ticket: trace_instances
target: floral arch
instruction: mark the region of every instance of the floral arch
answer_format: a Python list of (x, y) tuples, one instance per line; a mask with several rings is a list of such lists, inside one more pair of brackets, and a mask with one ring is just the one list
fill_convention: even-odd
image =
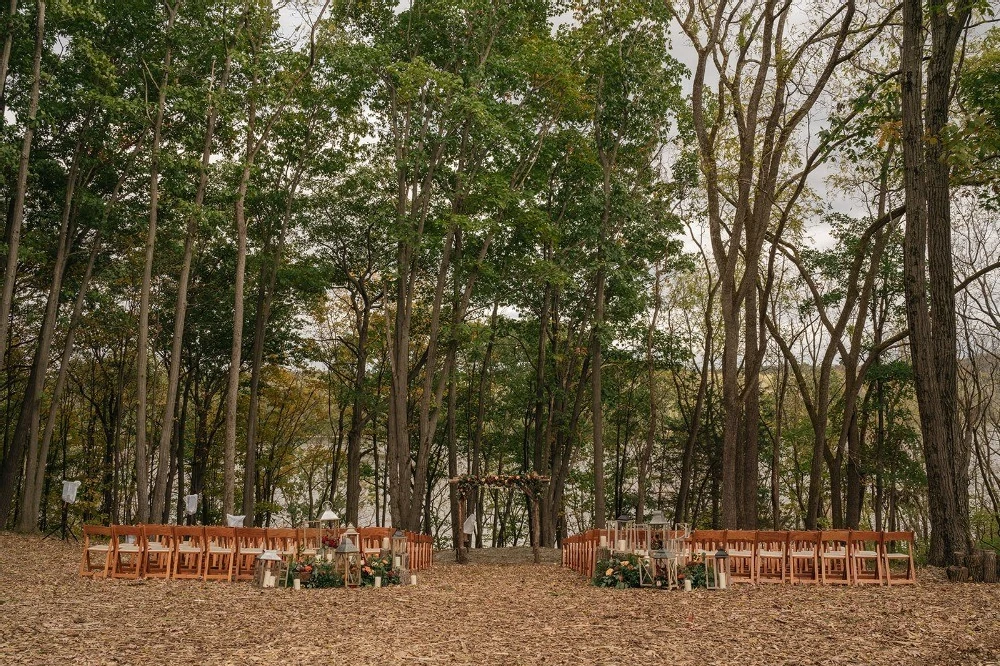
[[(449, 483), (456, 487), (459, 509), (458, 525), (463, 525), (465, 521), (465, 500), (473, 490), (480, 488), (496, 488), (520, 490), (529, 498), (531, 504), (532, 542), (533, 557), (536, 564), (540, 562), (539, 545), (539, 500), (551, 478), (533, 471), (519, 474), (492, 474), (478, 475), (466, 474), (450, 479)], [(463, 533), (456, 542), (456, 560), (464, 564), (467, 560), (467, 549), (465, 545), (465, 536)]]

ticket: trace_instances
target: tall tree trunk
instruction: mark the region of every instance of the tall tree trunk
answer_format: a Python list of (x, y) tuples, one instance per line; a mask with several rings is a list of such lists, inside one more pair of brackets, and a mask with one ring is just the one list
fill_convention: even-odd
[[(32, 71), (32, 80), (27, 117), (21, 147), (15, 193), (8, 228), (8, 245), (2, 294), (0, 294), (0, 370), (2, 370), (6, 357), (10, 318), (17, 267), (21, 231), (24, 215), (24, 205), (30, 156), (37, 118), (41, 72), (41, 57), (44, 46), (45, 0), (37, 0), (36, 30)], [(8, 46), (5, 42), (5, 53)], [(10, 40), (13, 36), (8, 34)]]
[[(25, 485), (32, 486), (38, 457), (38, 420), (43, 388), (50, 357), (50, 348), (56, 325), (64, 272), (68, 259), (71, 236), (70, 226), (73, 210), (74, 194), (78, 176), (81, 145), (78, 140), (74, 153), (73, 161), (67, 182), (56, 255), (51, 282), (35, 354), (21, 406), (11, 445), (0, 467), (0, 526), (4, 526), (9, 518), (26, 454), (28, 461)], [(29, 532), (35, 529), (34, 524), (28, 525), (22, 521), (19, 527)]]
[[(169, 445), (175, 414), (178, 393), (184, 331), (186, 322), (187, 298), (194, 248), (203, 208), (203, 204), (208, 182), (208, 173), (218, 113), (212, 88), (214, 83), (214, 67), (213, 63), (209, 93), (209, 108), (201, 162), (199, 168), (199, 179), (194, 202), (194, 210), (188, 215), (181, 272), (178, 279), (178, 288), (174, 316), (174, 323), (164, 411), (159, 444), (159, 455), (162, 460)], [(152, 516), (160, 515), (166, 506), (165, 473), (158, 471), (154, 495)], [(227, 85), (231, 64), (231, 56), (228, 48), (218, 94), (224, 94)]]
[(275, 249), (267, 270), (267, 279), (260, 282), (258, 296), (251, 361), (251, 379), (247, 421), (246, 460), (243, 493), (243, 513), (249, 517), (255, 514), (255, 499), (254, 494), (256, 474), (256, 457), (260, 383), (263, 366), (263, 356), (266, 333), (277, 282), (277, 276), (284, 258), (284, 250), (287, 231), (291, 221), (295, 197), (304, 165), (300, 164), (297, 168), (288, 189), (285, 207)]
[[(154, 122), (150, 164), (150, 208), (145, 249), (145, 257), (140, 299), (140, 308), (137, 341), (137, 404), (135, 460), (138, 509), (136, 522), (145, 523), (150, 517), (147, 448), (147, 383), (149, 308), (152, 270), (158, 219), (159, 189), (159, 167), (162, 127), (172, 63), (172, 45), (170, 35), (180, 4), (179, 0), (173, 6), (165, 5), (168, 13), (165, 35), (166, 47), (159, 90), (157, 110)], [(166, 479), (167, 449), (161, 445), (158, 453), (157, 484), (164, 487)], [(152, 507), (154, 516), (161, 514), (163, 504), (161, 499), (158, 506)], [(167, 430), (169, 439), (170, 423), (165, 423), (161, 426)]]
[(43, 434), (30, 498), (27, 483), (23, 501), (21, 521), (21, 531), (30, 531), (37, 522), (41, 506), (42, 493), (48, 456), (55, 425), (58, 415), (60, 402), (65, 386), (68, 374), (68, 370), (74, 347), (75, 333), (78, 327), (95, 262), (101, 248), (101, 235), (99, 229), (93, 240), (87, 266), (79, 288), (67, 332), (56, 382), (54, 388)]
[[(360, 506), (362, 442), (364, 424), (366, 420), (365, 405), (365, 390), (368, 354), (368, 340), (371, 310), (367, 289), (359, 283), (363, 304), (361, 310), (356, 313), (356, 324), (358, 332), (353, 389), (351, 425), (348, 437), (347, 463), (346, 510), (348, 521), (358, 524)], [(376, 467), (376, 515), (378, 511), (377, 465)]]
[(592, 408), (593, 470), (595, 494), (594, 501), (594, 526), (598, 529), (603, 529), (606, 524), (606, 509), (604, 467), (603, 418), (602, 383), (602, 367), (603, 363), (602, 344), (602, 330), (604, 322), (604, 308), (606, 275), (603, 265), (599, 265), (595, 298), (595, 313), (593, 327), (591, 373)]
[(960, 0), (951, 13), (948, 6), (935, 7), (928, 15), (930, 50), (927, 66), (926, 100), (922, 84), (925, 36), (922, 0), (904, 0), (901, 57), (901, 103), (906, 219), (903, 268), (907, 320), (928, 485), (931, 532), (930, 562), (938, 566), (954, 562), (956, 552), (969, 552), (971, 544), (968, 496), (970, 451), (958, 431), (957, 396), (957, 352), (953, 263), (951, 246), (950, 169), (944, 132), (948, 119), (952, 75), (957, 45), (971, 15), (972, 3)]
[(6, 95), (9, 64), (14, 35), (14, 23), (17, 12), (17, 0), (10, 0), (7, 18), (7, 26), (2, 53), (0, 53), (0, 127), (6, 122), (5, 118), (7, 95)]
[(760, 401), (760, 382), (759, 373), (753, 369), (759, 366), (759, 359), (763, 355), (764, 347), (759, 339), (757, 295), (757, 288), (754, 284), (747, 292), (745, 310), (745, 345), (746, 353), (744, 363), (746, 370), (743, 407), (744, 441), (741, 453), (743, 466), (740, 488), (742, 492), (740, 506), (739, 527), (746, 529), (756, 529), (758, 517), (759, 453)]

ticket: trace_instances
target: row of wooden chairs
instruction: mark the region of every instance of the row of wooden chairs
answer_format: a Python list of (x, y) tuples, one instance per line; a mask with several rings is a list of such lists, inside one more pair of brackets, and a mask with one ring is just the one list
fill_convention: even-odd
[[(729, 556), (730, 582), (755, 584), (780, 583), (843, 584), (847, 585), (874, 584), (896, 585), (916, 582), (913, 532), (885, 532), (850, 530), (793, 531), (717, 530), (695, 530), (690, 537), (690, 554), (700, 558), (712, 557), (720, 549), (725, 550)], [(906, 565), (902, 571), (893, 572), (892, 563)]]
[(80, 571), (81, 576), (135, 579), (146, 577), (157, 578), (194, 579), (231, 581), (252, 579), (256, 559), (266, 550), (277, 550), (283, 557), (290, 558), (298, 554), (315, 555), (320, 544), (301, 530), (285, 528), (243, 528), (152, 525), (104, 527), (88, 525), (83, 527), (83, 552)]

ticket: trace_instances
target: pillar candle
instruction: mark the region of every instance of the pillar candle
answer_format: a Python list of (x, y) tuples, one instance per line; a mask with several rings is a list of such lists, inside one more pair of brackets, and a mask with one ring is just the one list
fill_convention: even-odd
[(684, 591), (687, 592), (691, 592), (692, 590), (692, 583), (690, 579), (686, 578), (685, 577), (684, 584)]
[(720, 571), (718, 575), (719, 589), (726, 590), (728, 582), (725, 572)]
[(416, 574), (411, 574), (410, 579), (410, 584), (413, 586), (417, 585), (417, 578)]
[(602, 534), (600, 537), (600, 547), (602, 548), (606, 548), (608, 544), (608, 539), (607, 535)]
[(619, 541), (618, 539), (618, 550), (622, 552), (626, 550), (626, 542), (624, 539), (620, 539)]
[(394, 558), (394, 567), (396, 568), (400, 568), (401, 566), (401, 556), (396, 555)]
[(380, 547), (384, 550), (389, 550), (390, 545), (390, 541), (388, 537), (383, 537), (382, 542), (382, 546)]
[(382, 579), (381, 576), (375, 576), (374, 581), (374, 587), (376, 588), (380, 588), (382, 583)]
[(301, 586), (301, 582), (299, 578), (295, 578), (294, 580), (293, 578), (293, 589), (296, 590), (300, 590)]
[(264, 574), (263, 587), (268, 588), (274, 587), (275, 579), (274, 575), (270, 571), (265, 571)]

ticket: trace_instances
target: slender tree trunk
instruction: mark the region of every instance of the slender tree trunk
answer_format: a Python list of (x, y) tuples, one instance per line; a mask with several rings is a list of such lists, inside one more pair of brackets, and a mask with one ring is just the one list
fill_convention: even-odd
[[(178, 280), (178, 289), (175, 307), (174, 321), (164, 414), (159, 441), (159, 454), (161, 459), (165, 457), (165, 451), (169, 446), (170, 435), (175, 416), (177, 397), (178, 393), (184, 331), (186, 322), (187, 296), (195, 244), (203, 208), (203, 204), (208, 182), (208, 174), (217, 118), (217, 108), (214, 102), (215, 97), (210, 83), (208, 116), (199, 173), (199, 180), (195, 196), (194, 209), (188, 217), (181, 271)], [(165, 485), (166, 478), (164, 472), (158, 472), (152, 516), (160, 515), (166, 506)], [(225, 63), (218, 94), (225, 94), (231, 63), (231, 56), (227, 50)], [(214, 66), (213, 62), (212, 77), (214, 84)]]
[[(27, 117), (21, 147), (15, 193), (8, 228), (8, 245), (2, 294), (0, 294), (0, 371), (5, 363), (13, 294), (16, 277), (21, 229), (23, 221), (29, 163), (39, 104), (39, 93), (41, 74), (41, 59), (44, 46), (45, 0), (37, 0), (36, 30), (32, 71), (32, 80)], [(9, 46), (5, 42), (5, 54)], [(8, 34), (7, 40), (12, 39), (12, 35)]]
[[(347, 462), (346, 510), (348, 521), (358, 524), (360, 502), (361, 478), (361, 449), (364, 424), (366, 419), (365, 408), (365, 389), (368, 354), (368, 340), (371, 311), (366, 290), (362, 290), (363, 305), (361, 311), (356, 313), (356, 323), (358, 334), (356, 351), (351, 424), (348, 439)], [(377, 486), (378, 472), (376, 466), (376, 515), (378, 511), (378, 490)]]
[(653, 310), (651, 316), (646, 338), (646, 345), (647, 385), (649, 405), (645, 443), (641, 450), (638, 460), (636, 518), (640, 521), (645, 521), (645, 502), (648, 489), (648, 478), (652, 454), (655, 442), (658, 422), (658, 406), (656, 386), (656, 367), (654, 353), (655, 337), (662, 300), (660, 289), (660, 283), (662, 272), (659, 261), (655, 268), (653, 291)]
[[(71, 240), (70, 224), (73, 211), (74, 194), (78, 176), (81, 145), (78, 140), (66, 186), (65, 197), (52, 280), (48, 295), (37, 346), (11, 444), (0, 468), (0, 526), (5, 525), (10, 516), (26, 453), (28, 461), (25, 484), (31, 486), (35, 477), (35, 468), (38, 458), (38, 421), (43, 388), (50, 357), (50, 348), (56, 324), (62, 286), (62, 281), (68, 257)], [(19, 527), (27, 531), (34, 531), (35, 524), (27, 525), (22, 521)]]
[(13, 25), (17, 12), (17, 0), (11, 0), (9, 6), (7, 17), (7, 26), (2, 53), (0, 56), (0, 126), (6, 123), (5, 116), (7, 104), (6, 86), (7, 82), (10, 57), (11, 53), (14, 35)]
[[(147, 442), (147, 382), (149, 318), (151, 282), (158, 218), (159, 192), (159, 166), (162, 128), (172, 62), (172, 46), (170, 36), (180, 1), (171, 7), (167, 4), (166, 48), (159, 90), (157, 110), (153, 128), (150, 174), (150, 208), (145, 249), (145, 257), (140, 299), (140, 308), (137, 341), (137, 403), (135, 460), (138, 509), (137, 522), (143, 523), (148, 521), (150, 515)], [(165, 487), (167, 449), (161, 445), (158, 453), (157, 486)], [(162, 513), (162, 499), (157, 505), (152, 507), (154, 517)], [(161, 425), (167, 430), (169, 443), (169, 422)]]
[(296, 193), (303, 165), (299, 164), (290, 184), (276, 246), (267, 270), (267, 281), (262, 280), (259, 287), (251, 362), (251, 377), (247, 424), (245, 477), (243, 491), (243, 513), (248, 516), (255, 514), (255, 502), (254, 491), (255, 487), (259, 396), (265, 338), (277, 281), (277, 275), (283, 260), (286, 235), (291, 220)]
[(58, 417), (59, 405), (66, 383), (69, 365), (73, 354), (75, 333), (78, 327), (95, 262), (101, 248), (101, 235), (99, 229), (94, 238), (86, 270), (82, 279), (69, 324), (56, 382), (53, 392), (44, 430), (35, 473), (33, 491), (30, 497), (25, 493), (22, 510), (21, 527), (22, 531), (28, 531), (37, 523), (41, 507), (42, 491), (45, 478), (46, 464), (56, 421)]
[(757, 496), (759, 481), (759, 437), (760, 415), (760, 377), (754, 368), (759, 366), (759, 359), (763, 352), (759, 339), (757, 295), (757, 288), (754, 284), (747, 292), (745, 311), (745, 346), (746, 352), (744, 363), (746, 370), (743, 407), (744, 436), (745, 438), (741, 453), (743, 466), (741, 487), (742, 495), (739, 527), (746, 529), (757, 529), (758, 507)]

